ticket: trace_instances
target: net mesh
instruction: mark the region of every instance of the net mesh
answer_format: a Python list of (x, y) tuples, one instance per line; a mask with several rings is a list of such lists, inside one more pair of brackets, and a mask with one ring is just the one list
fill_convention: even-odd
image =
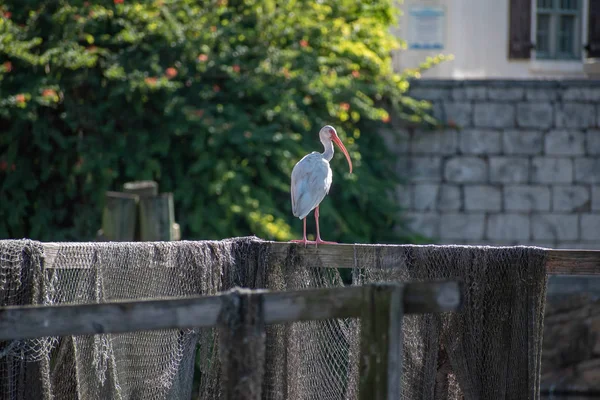
[[(546, 281), (544, 249), (528, 247), (428, 246), (376, 246), (349, 246), (354, 263), (353, 283), (459, 279), (465, 282), (465, 308), (459, 313), (408, 315), (404, 317), (404, 350), (403, 399), (507, 399), (538, 398), (541, 342)], [(318, 251), (298, 251), (298, 246), (288, 246), (284, 252), (272, 250), (271, 244), (252, 237), (218, 241), (110, 243), (43, 243), (27, 240), (0, 240), (0, 305), (86, 303), (171, 296), (212, 295), (237, 287), (289, 290), (343, 286), (338, 270), (327, 267)], [(0, 342), (0, 397), (8, 399), (218, 399), (223, 391), (219, 354), (231, 350), (224, 347), (230, 341), (218, 328), (156, 331), (47, 338)], [(257, 341), (265, 349), (262, 399), (352, 399), (357, 398), (359, 325), (356, 319), (335, 319), (266, 326), (266, 336)]]

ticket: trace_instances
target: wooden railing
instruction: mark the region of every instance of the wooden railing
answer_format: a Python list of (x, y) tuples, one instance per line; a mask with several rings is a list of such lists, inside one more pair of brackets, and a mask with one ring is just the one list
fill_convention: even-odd
[[(262, 324), (276, 324), (301, 321), (359, 317), (361, 326), (361, 375), (359, 385), (359, 399), (399, 399), (402, 367), (402, 318), (404, 314), (457, 311), (461, 305), (460, 285), (455, 282), (420, 283), (374, 284), (359, 286), (279, 292), (237, 289), (215, 296), (192, 297), (130, 301), (119, 301), (97, 304), (41, 306), (14, 306), (2, 308), (0, 312), (0, 340), (24, 339), (36, 337), (117, 333), (163, 329), (177, 329), (219, 326), (224, 302), (243, 292), (252, 296), (257, 296), (262, 304)], [(236, 370), (224, 370), (229, 380), (236, 378)], [(260, 382), (251, 382), (246, 378), (242, 385), (252, 385), (260, 387)], [(243, 346), (236, 354), (243, 353), (245, 344), (241, 341), (234, 346)], [(234, 399), (233, 395), (225, 390), (225, 400)], [(236, 364), (223, 362), (224, 366)]]

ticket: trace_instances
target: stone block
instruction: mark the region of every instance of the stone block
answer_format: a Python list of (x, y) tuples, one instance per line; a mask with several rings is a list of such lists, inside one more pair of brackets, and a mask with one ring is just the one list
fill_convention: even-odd
[(586, 240), (600, 242), (600, 214), (592, 214), (589, 213), (585, 214), (580, 214), (581, 230), (581, 239)]
[(589, 211), (590, 207), (590, 201), (591, 197), (589, 188), (587, 186), (575, 185), (557, 185), (552, 188), (552, 202), (554, 211), (578, 212), (585, 211)]
[(534, 157), (532, 161), (532, 182), (537, 183), (569, 183), (573, 182), (573, 160), (566, 158), (544, 157)]
[(527, 182), (529, 178), (530, 163), (528, 158), (524, 157), (490, 157), (490, 181), (493, 183), (520, 183)]
[(555, 121), (556, 127), (575, 128), (590, 128), (596, 126), (596, 118), (594, 106), (593, 104), (579, 103), (565, 103), (556, 106)]
[(461, 152), (465, 154), (500, 154), (502, 151), (502, 136), (501, 131), (472, 129), (470, 130), (464, 130), (458, 133), (459, 139), (459, 144)]
[(524, 96), (525, 89), (521, 87), (508, 87), (504, 88), (490, 87), (488, 90), (488, 98), (491, 100), (508, 101), (512, 101), (523, 100)]
[(600, 183), (600, 158), (595, 157), (593, 158), (575, 158), (575, 181), (579, 183), (591, 183), (595, 184)]
[(526, 99), (532, 101), (543, 101), (547, 102), (552, 101), (558, 99), (558, 92), (556, 89), (536, 88), (527, 88), (525, 95)]
[(411, 88), (409, 93), (411, 97), (419, 100), (438, 101), (443, 100), (450, 99), (451, 95), (451, 90), (450, 88), (412, 87)]
[(452, 98), (456, 100), (485, 100), (487, 95), (485, 86), (468, 86), (464, 87), (458, 87), (452, 89)]
[(586, 133), (586, 148), (587, 154), (592, 155), (600, 155), (600, 130), (588, 130)]
[(481, 213), (474, 214), (456, 213), (442, 213), (441, 217), (440, 234), (440, 238), (444, 239), (475, 240), (482, 239), (484, 234), (485, 220), (485, 214)]
[(384, 141), (389, 151), (395, 154), (405, 154), (409, 152), (410, 137), (410, 133), (406, 130), (398, 130), (384, 129), (379, 132)]
[(578, 215), (564, 214), (555, 214), (546, 213), (542, 214), (536, 214), (532, 216), (532, 229), (533, 239), (538, 240), (575, 240), (579, 239), (578, 219)]
[(507, 211), (550, 211), (550, 189), (545, 186), (519, 185), (507, 185), (504, 189), (504, 206)]
[(596, 87), (570, 87), (563, 90), (562, 97), (563, 101), (573, 101), (577, 102), (586, 101), (600, 101), (600, 88)]
[(453, 123), (460, 127), (464, 128), (472, 126), (473, 112), (473, 107), (471, 103), (467, 102), (443, 102), (440, 106), (440, 115), (437, 117), (442, 121), (449, 123)]
[(468, 185), (463, 187), (464, 192), (465, 210), (470, 211), (500, 211), (502, 207), (502, 194), (499, 187), (487, 185)]
[(600, 186), (594, 185), (591, 189), (591, 209), (594, 211), (600, 211)]
[(491, 128), (511, 128), (515, 126), (515, 107), (513, 104), (505, 103), (475, 103), (474, 108), (474, 127)]
[(432, 211), (436, 209), (439, 190), (440, 185), (436, 184), (415, 184), (413, 194), (414, 195), (413, 202), (413, 209), (420, 211)]
[(411, 150), (413, 154), (455, 154), (457, 149), (457, 132), (453, 130), (433, 131), (417, 130), (412, 136)]
[(544, 145), (543, 134), (541, 131), (527, 130), (526, 131), (520, 130), (508, 130), (503, 132), (503, 143), (504, 153), (509, 155), (514, 154), (541, 154), (543, 150), (543, 143)]
[(547, 129), (553, 126), (554, 109), (551, 103), (543, 103), (519, 103), (517, 106), (517, 122), (518, 126), (528, 128)]
[(410, 157), (408, 176), (413, 182), (437, 182), (441, 181), (442, 175), (442, 157), (430, 156), (428, 157)]
[(488, 239), (496, 241), (503, 241), (513, 243), (516, 241), (524, 241), (530, 239), (530, 220), (528, 215), (520, 214), (493, 214), (488, 216), (486, 237)]
[(546, 155), (585, 155), (585, 136), (583, 132), (574, 130), (554, 130), (546, 134), (544, 139), (544, 147)]
[(407, 185), (397, 185), (395, 193), (396, 195), (396, 200), (399, 206), (405, 209), (412, 209), (412, 200), (414, 187), (411, 185), (405, 184)]
[(462, 208), (462, 201), (461, 190), (460, 186), (447, 184), (445, 184), (440, 186), (440, 189), (438, 201), (438, 209), (444, 211), (454, 211), (458, 210)]
[(428, 212), (411, 212), (405, 214), (407, 225), (410, 230), (417, 233), (430, 238), (435, 238), (439, 237), (440, 219), (440, 215), (436, 213)]
[(444, 176), (447, 182), (466, 183), (478, 183), (487, 181), (488, 171), (487, 163), (483, 159), (475, 157), (455, 157), (447, 160), (444, 167)]

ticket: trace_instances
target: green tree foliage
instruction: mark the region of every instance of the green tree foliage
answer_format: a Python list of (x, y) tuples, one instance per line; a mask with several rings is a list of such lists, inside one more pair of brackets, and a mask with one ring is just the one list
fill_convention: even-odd
[(349, 176), (346, 162), (338, 153), (333, 160), (334, 185), (320, 212), (324, 238), (331, 240), (360, 241), (398, 241), (392, 228), (398, 223), (397, 207), (387, 194), (395, 185), (394, 161), (377, 132), (391, 119), (386, 109), (416, 123), (424, 117), (425, 104), (406, 97), (408, 75), (418, 75), (419, 69), (400, 76), (392, 71), (390, 51), (400, 45), (388, 31), (395, 18), (391, 0), (360, 1), (188, 0), (135, 1), (131, 0), (3, 0), (0, 13), (0, 237), (29, 237), (44, 240), (90, 240), (98, 228), (105, 190), (120, 190), (124, 181), (156, 179), (162, 191), (174, 191), (177, 217), (185, 238), (219, 238), (251, 234), (284, 241), (301, 234), (301, 222), (291, 216), (289, 179), (294, 163), (311, 150), (322, 151), (317, 135), (321, 125), (334, 124), (354, 159), (355, 173)]

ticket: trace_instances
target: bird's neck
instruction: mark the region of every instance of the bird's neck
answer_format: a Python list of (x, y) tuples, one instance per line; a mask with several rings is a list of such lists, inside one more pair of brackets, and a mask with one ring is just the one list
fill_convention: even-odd
[(330, 162), (333, 157), (334, 153), (334, 148), (333, 143), (330, 139), (329, 141), (323, 141), (324, 151), (322, 154), (324, 159)]

